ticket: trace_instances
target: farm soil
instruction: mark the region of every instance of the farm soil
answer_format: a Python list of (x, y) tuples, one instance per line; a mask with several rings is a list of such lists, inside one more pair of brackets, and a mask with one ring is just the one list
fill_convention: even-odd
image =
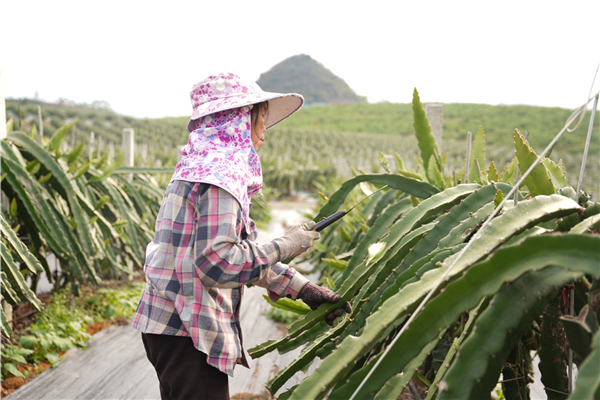
[[(410, 380), (414, 386), (417, 390), (421, 399), (425, 399), (427, 395), (427, 389), (426, 387), (422, 385), (414, 379)], [(399, 397), (398, 400), (414, 400), (417, 398), (416, 397), (412, 391), (411, 390), (410, 391), (408, 386), (406, 386), (404, 390)]]
[[(267, 390), (261, 394), (241, 393), (236, 394), (231, 397), (231, 400), (272, 400), (273, 398)], [(412, 382), (415, 388), (418, 390), (420, 398), (422, 399), (426, 398), (427, 394), (427, 388), (418, 382), (413, 379)], [(397, 400), (415, 400), (416, 398), (407, 386), (398, 398)]]
[(261, 394), (242, 393), (238, 393), (232, 396), (230, 400), (270, 400), (274, 398), (269, 394), (270, 393), (266, 391)]
[[(17, 366), (17, 369), (27, 377), (23, 378), (10, 374), (1, 382), (0, 393), (2, 398), (6, 396), (36, 377), (41, 373), (52, 366), (51, 362), (45, 361), (35, 364), (22, 364)], [(35, 309), (28, 303), (20, 303), (13, 310), (13, 330), (17, 335), (13, 334), (13, 338), (18, 337), (18, 333), (27, 328), (35, 322)], [(112, 323), (107, 319), (101, 322), (94, 323), (87, 326), (86, 332), (91, 335), (95, 334), (111, 325), (128, 325), (130, 321), (125, 318), (120, 317), (115, 319)], [(44, 306), (50, 303), (52, 299), (51, 294), (40, 294), (38, 297)], [(101, 287), (117, 287), (122, 283), (118, 282), (106, 282)], [(66, 352), (58, 352), (61, 358)], [(3, 343), (6, 340), (2, 338)]]

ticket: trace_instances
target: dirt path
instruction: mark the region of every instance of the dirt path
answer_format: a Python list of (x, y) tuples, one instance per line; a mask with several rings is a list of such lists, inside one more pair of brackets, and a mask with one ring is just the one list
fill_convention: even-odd
[[(148, 361), (138, 331), (128, 326), (112, 326), (96, 334), (85, 350), (75, 349), (67, 353), (64, 358), (57, 366), (46, 371), (5, 398), (10, 400), (27, 399), (160, 399), (158, 383), (154, 369)], [(236, 367), (234, 378), (230, 378), (230, 393), (233, 399), (270, 399), (264, 385), (301, 352), (298, 350), (282, 355), (275, 352), (256, 360), (250, 360), (251, 369)], [(266, 293), (264, 289), (253, 287), (246, 290), (241, 309), (241, 323), (244, 336), (244, 348), (248, 349), (267, 340), (281, 338), (285, 332), (285, 326), (266, 318), (265, 314), (269, 307), (262, 297)], [(299, 212), (309, 212), (312, 206), (310, 202), (274, 202), (273, 207), (273, 218), (267, 231), (261, 231), (259, 237), (262, 242), (282, 235), (290, 227), (305, 220)], [(282, 390), (294, 385), (305, 375), (300, 371)], [(308, 373), (312, 372), (317, 365), (317, 362), (310, 368)]]

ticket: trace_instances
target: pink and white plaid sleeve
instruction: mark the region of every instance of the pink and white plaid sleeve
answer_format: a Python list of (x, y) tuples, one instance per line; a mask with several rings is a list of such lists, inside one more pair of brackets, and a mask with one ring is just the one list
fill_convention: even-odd
[(239, 204), (228, 191), (212, 185), (210, 190), (198, 197), (196, 207), (198, 218), (196, 232), (196, 265), (198, 276), (206, 287), (234, 288), (249, 283), (254, 283), (282, 296), (296, 298), (299, 290), (309, 281), (300, 274), (279, 262), (279, 248), (273, 241), (261, 244), (251, 239), (256, 238), (256, 229), (255, 224), (251, 223), (250, 231), (246, 234), (240, 221), (241, 211)]

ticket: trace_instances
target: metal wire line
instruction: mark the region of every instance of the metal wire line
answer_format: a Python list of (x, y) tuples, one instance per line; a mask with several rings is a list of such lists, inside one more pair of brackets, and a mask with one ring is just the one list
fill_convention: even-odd
[[(362, 381), (349, 400), (354, 400), (359, 392), (370, 378), (395, 344), (423, 308), (428, 301), (448, 275), (448, 274), (469, 248), (474, 241), (472, 240), (460, 251), (454, 261), (447, 268), (443, 275), (432, 289), (428, 293), (390, 344), (382, 355)], [(534, 168), (542, 159), (554, 146), (563, 133), (568, 130), (570, 125), (581, 113), (585, 113), (587, 106), (592, 100), (600, 95), (600, 90), (590, 98), (581, 106), (576, 109), (567, 120), (564, 127), (561, 130), (539, 156), (536, 160), (513, 187), (480, 228), (481, 233), (488, 226), (491, 221), (499, 212), (510, 197), (517, 189)], [(578, 124), (573, 130), (577, 129)]]
[[(585, 106), (587, 106), (587, 105), (592, 98), (591, 94), (594, 86), (597, 75), (600, 69), (600, 63), (599, 63), (592, 82), (588, 96), (588, 101)], [(580, 118), (577, 124), (574, 128), (569, 128), (568, 127), (567, 132), (571, 133), (578, 129), (578, 128), (582, 122), (585, 115), (585, 113), (582, 113)], [(592, 109), (595, 110), (595, 107)]]

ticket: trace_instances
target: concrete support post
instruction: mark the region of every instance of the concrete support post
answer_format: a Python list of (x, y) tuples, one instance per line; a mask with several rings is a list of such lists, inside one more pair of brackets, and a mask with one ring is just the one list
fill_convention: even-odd
[(429, 104), (425, 106), (425, 111), (431, 127), (433, 136), (434, 136), (440, 155), (442, 152), (442, 136), (443, 114), (443, 104)]
[(4, 72), (0, 69), (0, 125), (1, 123), (0, 130), (0, 140), (3, 139), (7, 136), (6, 125), (6, 114), (5, 99), (3, 90), (4, 90), (3, 84)]
[(113, 161), (114, 157), (114, 144), (113, 142), (109, 142), (108, 147), (108, 162), (110, 165)]
[[(126, 167), (134, 167), (135, 142), (134, 129), (130, 128), (124, 128), (122, 131), (122, 148), (124, 152), (125, 156), (124, 162)], [(121, 275), (121, 281), (130, 281), (130, 275), (124, 272)], [(127, 260), (126, 265), (127, 269), (133, 272), (133, 264), (131, 260)], [(133, 178), (133, 174), (127, 174), (127, 179), (130, 183)]]
[[(130, 128), (124, 128), (122, 131), (122, 148), (124, 152), (125, 156), (124, 163), (126, 167), (134, 167), (135, 142), (134, 129)], [(132, 174), (128, 174), (127, 179), (132, 182)]]
[[(7, 135), (6, 124), (6, 107), (5, 102), (3, 81), (4, 77), (4, 72), (0, 69), (0, 139), (4, 139)], [(3, 300), (1, 303), (3, 311), (6, 317), (9, 322), (9, 326), (12, 328), (13, 310), (12, 306), (7, 302)], [(8, 209), (10, 209), (10, 202), (6, 195), (1, 191), (1, 201), (4, 206)]]
[(146, 165), (147, 156), (148, 150), (148, 144), (144, 144), (140, 146), (141, 159), (142, 167), (145, 167)]
[(12, 330), (13, 327), (13, 309), (12, 305), (7, 302), (3, 300), (2, 301), (2, 309), (4, 313), (9, 325)]
[(89, 149), (89, 158), (91, 161), (93, 157), (94, 143), (95, 135), (93, 131), (91, 133), (90, 131)]
[(38, 137), (38, 143), (41, 145), (39, 146), (43, 146), (43, 140), (42, 142), (43, 134), (43, 121), (41, 107), (40, 105), (37, 106), (38, 110), (38, 118), (39, 122)]
[(71, 130), (71, 138), (70, 149), (74, 149), (75, 147), (76, 129), (77, 128), (76, 125), (74, 125)]

